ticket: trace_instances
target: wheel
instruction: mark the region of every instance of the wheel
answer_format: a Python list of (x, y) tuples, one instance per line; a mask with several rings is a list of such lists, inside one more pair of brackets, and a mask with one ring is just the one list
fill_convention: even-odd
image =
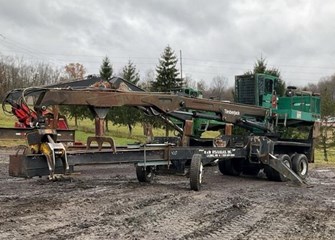
[[(288, 168), (292, 168), (292, 164), (290, 156), (289, 156), (285, 154), (280, 156), (282, 161), (283, 161), (283, 162)], [(282, 174), (278, 173), (279, 175), (279, 177), (280, 181), (285, 182), (283, 181), (288, 181), (289, 179), (287, 177)]]
[(258, 165), (252, 164), (252, 165), (250, 164), (248, 165), (243, 167), (243, 174), (253, 176), (257, 176), (260, 170), (260, 166)]
[(278, 178), (276, 178), (274, 172), (275, 170), (271, 167), (269, 165), (265, 165), (264, 170), (264, 172), (266, 176), (269, 179), (267, 180), (274, 181), (278, 181)]
[(296, 154), (293, 159), (292, 162), (292, 168), (295, 173), (302, 179), (306, 179), (308, 172), (308, 160), (306, 156), (307, 155), (301, 154)]
[[(288, 178), (282, 174), (281, 174), (270, 166), (268, 165), (267, 164), (264, 168), (264, 171), (268, 179), (272, 181), (281, 181), (283, 182), (288, 180)], [(282, 154), (281, 156), (280, 154), (278, 158), (282, 160), (286, 166), (288, 166), (290, 169), (292, 166), (290, 157), (286, 154)]]
[(137, 164), (136, 168), (136, 172), (137, 178), (139, 182), (151, 182), (154, 176), (153, 169), (153, 167), (149, 166), (146, 167), (142, 166), (138, 166)]
[(203, 166), (201, 156), (201, 154), (194, 154), (191, 161), (190, 170), (190, 186), (191, 190), (198, 191), (199, 191), (201, 186), (203, 175)]
[(241, 174), (242, 170), (242, 160), (240, 159), (229, 159), (227, 160), (221, 160), (218, 162), (218, 166), (220, 171), (223, 175), (238, 176)]

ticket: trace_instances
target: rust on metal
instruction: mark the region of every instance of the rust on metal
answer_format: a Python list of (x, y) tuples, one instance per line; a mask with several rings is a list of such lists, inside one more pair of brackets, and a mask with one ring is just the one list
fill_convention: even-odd
[[(35, 130), (36, 129), (26, 128), (6, 128), (0, 127), (0, 139), (5, 140), (13, 140), (26, 139), (26, 135), (31, 132)], [(57, 129), (57, 141), (60, 142), (75, 142), (75, 130), (61, 129)]]
[(103, 144), (106, 143), (110, 144), (110, 150), (111, 148), (114, 153), (116, 152), (116, 145), (113, 138), (109, 137), (95, 136), (91, 136), (87, 138), (87, 145), (86, 149), (90, 149), (93, 148), (92, 143), (95, 142), (97, 143), (98, 149), (100, 152), (103, 148)]
[(95, 107), (131, 106), (152, 107), (161, 112), (168, 113), (175, 111), (191, 109), (193, 110), (214, 112), (221, 116), (223, 121), (234, 123), (244, 115), (259, 117), (265, 117), (269, 114), (267, 110), (261, 107), (219, 101), (208, 99), (197, 99), (174, 95), (167, 93), (133, 92), (121, 92), (109, 89), (88, 89), (84, 90), (62, 89), (49, 89), (42, 93), (36, 102), (36, 107), (41, 108), (42, 106), (59, 105), (87, 105)]

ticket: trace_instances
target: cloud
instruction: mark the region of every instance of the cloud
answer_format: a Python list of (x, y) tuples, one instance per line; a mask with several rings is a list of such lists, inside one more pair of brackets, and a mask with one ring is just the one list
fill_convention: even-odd
[(6, 39), (0, 37), (0, 53), (7, 54), (25, 55), (26, 58), (37, 58), (62, 66), (70, 62), (82, 62), (90, 73), (97, 73), (103, 57), (108, 55), (116, 69), (121, 69), (129, 59), (133, 60), (143, 75), (149, 69), (154, 69), (163, 50), (169, 44), (178, 55), (181, 49), (183, 53), (183, 73), (197, 80), (210, 81), (213, 77), (220, 75), (228, 77), (231, 85), (235, 75), (241, 74), (252, 68), (256, 59), (263, 55), (268, 61), (268, 65), (279, 68), (285, 80), (291, 84), (302, 85), (308, 82), (316, 83), (321, 77), (333, 74), (335, 70), (333, 57), (335, 52), (333, 45), (335, 41), (335, 2), (328, 0), (320, 2), (314, 0), (294, 1), (275, 0), (271, 1), (251, 0), (224, 1), (220, 0), (206, 1), (202, 0), (164, 1), (147, 0), (139, 1), (80, 0), (68, 1), (56, 0), (52, 1), (34, 0), (24, 1), (12, 0), (3, 2), (0, 11), (0, 32)]

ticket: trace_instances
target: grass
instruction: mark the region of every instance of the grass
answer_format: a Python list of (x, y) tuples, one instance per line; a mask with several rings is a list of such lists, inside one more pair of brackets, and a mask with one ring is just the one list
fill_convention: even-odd
[[(144, 143), (146, 139), (143, 133), (143, 129), (141, 125), (137, 124), (133, 129), (131, 135), (129, 135), (129, 131), (127, 126), (118, 125), (114, 125), (111, 123), (109, 123), (109, 131), (106, 131), (105, 135), (112, 137), (116, 142), (118, 146), (122, 145), (126, 145), (130, 143), (140, 142)], [(78, 141), (85, 142), (88, 136), (94, 136), (94, 121), (89, 119), (85, 119), (78, 121), (78, 128), (76, 128), (73, 119), (69, 119), (68, 122), (70, 129), (76, 129), (76, 140)], [(154, 136), (165, 136), (165, 130), (161, 129), (153, 129)]]
[[(131, 143), (140, 142), (144, 143), (146, 139), (143, 133), (143, 127), (139, 124), (134, 127), (131, 136), (129, 135), (129, 131), (127, 126), (114, 125), (111, 123), (109, 123), (109, 131), (104, 135), (112, 137), (118, 146), (126, 145)], [(74, 123), (74, 119), (68, 119), (69, 129), (76, 129), (75, 137), (77, 141), (85, 143), (88, 136), (94, 136), (94, 121), (88, 119), (78, 120), (78, 128), (76, 128)], [(14, 127), (14, 123), (17, 121), (16, 117), (2, 114), (0, 116), (0, 127)], [(0, 146), (13, 146), (22, 145), (26, 144), (25, 140), (0, 140)], [(153, 129), (154, 136), (165, 136), (165, 129)], [(170, 136), (172, 136), (173, 132), (170, 132)]]
[(323, 148), (322, 150), (319, 146), (315, 151), (315, 164), (318, 165), (324, 165), (335, 166), (335, 147), (328, 148), (327, 151), (328, 157), (328, 161), (325, 161), (324, 158)]

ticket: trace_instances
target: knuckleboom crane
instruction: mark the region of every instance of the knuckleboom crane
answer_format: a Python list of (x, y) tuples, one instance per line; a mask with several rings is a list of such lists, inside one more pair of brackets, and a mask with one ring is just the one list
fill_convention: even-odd
[[(189, 167), (191, 188), (198, 191), (201, 184), (203, 163), (219, 159), (219, 169), (223, 174), (238, 175), (242, 172), (258, 172), (261, 168), (265, 168), (266, 175), (273, 180), (281, 180), (290, 179), (300, 183), (306, 176), (306, 169), (297, 169), (305, 166), (309, 161), (306, 155), (311, 159), (313, 144), (309, 141), (298, 141), (281, 139), (276, 130), (277, 124), (290, 124), (290, 118), (278, 118), (278, 114), (271, 108), (206, 99), (191, 98), (168, 93), (158, 93), (122, 90), (105, 88), (66, 89), (60, 88), (39, 89), (39, 95), (35, 104), (35, 108), (40, 120), (41, 128), (28, 136), (28, 143), (36, 154), (47, 154), (48, 165), (51, 177), (55, 171), (57, 158), (63, 160), (63, 169), (67, 171), (70, 165), (94, 163), (94, 160), (83, 162), (77, 158), (75, 153), (67, 154), (66, 149), (56, 144), (55, 130), (43, 129), (43, 112), (48, 106), (57, 105), (73, 105), (88, 106), (96, 113), (96, 135), (93, 139), (99, 144), (100, 154), (105, 154), (101, 147), (106, 138), (102, 136), (101, 125), (110, 107), (129, 106), (137, 107), (149, 114), (159, 116), (172, 124), (182, 137), (179, 144), (173, 146), (169, 144), (162, 146), (145, 145), (141, 148), (132, 151), (116, 148), (113, 140), (108, 140), (112, 147), (111, 161), (122, 162), (121, 158), (136, 159), (127, 161), (136, 163), (137, 178), (141, 181), (150, 181), (153, 172), (164, 167), (182, 172)], [(215, 120), (248, 129), (253, 133), (247, 136), (235, 136), (225, 133), (220, 139), (220, 144), (215, 144), (217, 139), (195, 139), (192, 135), (193, 120), (199, 118)], [(168, 118), (174, 118), (183, 122), (183, 128), (173, 124)], [(30, 156), (22, 156), (20, 160), (26, 163), (32, 160)], [(313, 126), (314, 121), (308, 121), (307, 126)], [(98, 163), (106, 163), (106, 160), (95, 160)], [(311, 131), (310, 138), (314, 137)], [(84, 158), (82, 151), (80, 157)], [(94, 152), (96, 158), (98, 153)], [(90, 154), (90, 150), (85, 153)]]

